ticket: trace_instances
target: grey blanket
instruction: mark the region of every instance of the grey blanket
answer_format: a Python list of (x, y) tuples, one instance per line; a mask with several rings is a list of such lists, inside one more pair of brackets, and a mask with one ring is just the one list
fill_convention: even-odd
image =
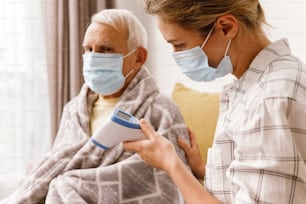
[[(79, 204), (84, 203), (99, 203), (114, 204), (118, 203), (131, 204), (157, 204), (184, 203), (178, 190), (172, 181), (165, 172), (146, 165), (137, 154), (124, 151), (123, 145), (119, 144), (105, 151), (92, 144), (89, 133), (89, 121), (93, 105), (99, 95), (91, 92), (85, 84), (78, 95), (65, 106), (62, 117), (61, 125), (52, 149), (40, 163), (13, 194), (0, 203), (50, 203), (54, 204), (63, 203)], [(151, 123), (157, 132), (166, 137), (174, 144), (181, 159), (186, 163), (184, 152), (178, 147), (176, 140), (180, 137), (188, 140), (186, 127), (177, 107), (166, 97), (159, 93), (158, 89), (153, 79), (145, 68), (142, 68), (123, 94), (116, 106), (134, 115), (138, 118), (144, 118)]]

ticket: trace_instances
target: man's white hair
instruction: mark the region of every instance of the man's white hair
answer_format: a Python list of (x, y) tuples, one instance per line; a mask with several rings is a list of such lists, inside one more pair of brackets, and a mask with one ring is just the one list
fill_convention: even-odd
[(129, 11), (124, 9), (106, 9), (99, 12), (92, 16), (91, 21), (93, 23), (103, 23), (111, 26), (118, 31), (125, 30), (125, 28), (128, 32), (128, 47), (130, 51), (136, 48), (141, 46), (145, 48), (147, 48), (147, 33), (144, 27), (137, 17)]

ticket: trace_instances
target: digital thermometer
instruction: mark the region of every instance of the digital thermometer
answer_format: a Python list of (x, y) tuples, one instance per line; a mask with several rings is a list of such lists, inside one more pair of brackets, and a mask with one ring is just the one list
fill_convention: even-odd
[(129, 141), (147, 138), (142, 131), (139, 124), (139, 120), (134, 116), (119, 109), (115, 109), (111, 115), (97, 131), (92, 135), (91, 140), (93, 143), (103, 149), (107, 149), (114, 146), (122, 141)]

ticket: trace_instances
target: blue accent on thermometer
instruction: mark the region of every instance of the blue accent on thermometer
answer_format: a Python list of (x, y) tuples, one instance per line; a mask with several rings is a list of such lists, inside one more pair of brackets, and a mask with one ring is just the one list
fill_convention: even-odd
[(139, 120), (131, 114), (124, 111), (120, 109), (115, 109), (112, 113), (110, 117), (102, 124), (92, 136), (91, 139), (92, 143), (105, 150), (112, 147), (117, 144), (123, 141), (130, 141), (148, 138), (142, 131), (139, 124)]

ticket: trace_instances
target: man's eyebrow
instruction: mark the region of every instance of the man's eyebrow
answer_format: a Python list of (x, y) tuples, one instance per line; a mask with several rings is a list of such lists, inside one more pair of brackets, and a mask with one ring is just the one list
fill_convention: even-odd
[(96, 47), (101, 48), (111, 48), (115, 47), (111, 44), (103, 43), (99, 43), (101, 44), (96, 44)]
[[(98, 44), (95, 44), (95, 46), (99, 48), (104, 48), (102, 47), (107, 48), (113, 48), (114, 47), (112, 43), (108, 43), (102, 42)], [(90, 43), (83, 43), (83, 45), (81, 46), (85, 47), (89, 47), (90, 45)]]

